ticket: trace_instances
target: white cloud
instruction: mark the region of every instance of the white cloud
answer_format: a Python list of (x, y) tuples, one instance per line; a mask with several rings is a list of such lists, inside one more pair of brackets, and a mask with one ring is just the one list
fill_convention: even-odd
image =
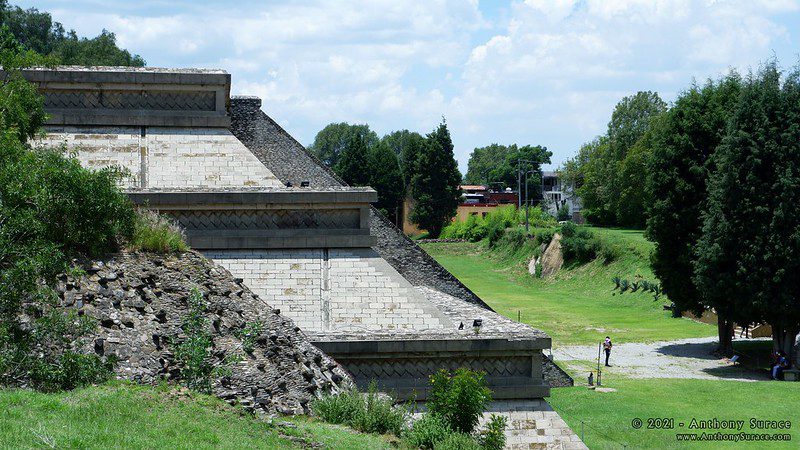
[(746, 68), (778, 54), (786, 65), (795, 63), (799, 29), (797, 0), (514, 0), (498, 14), (485, 13), (497, 5), (470, 0), (368, 1), (263, 2), (243, 0), (234, 7), (223, 1), (166, 3), (155, 1), (145, 3), (78, 1), (68, 3), (37, 0), (37, 5), (20, 3), (52, 12), (56, 19), (84, 35), (95, 35), (104, 27), (116, 32), (121, 45), (145, 57), (150, 65), (218, 67), (233, 73), (233, 93), (260, 95), (266, 111), (303, 142), (309, 143), (317, 131), (330, 121), (367, 122), (380, 133), (406, 127), (427, 132), (446, 114), (463, 170), (472, 148), (493, 142), (549, 145), (559, 162), (572, 154), (582, 142), (603, 131), (614, 104), (623, 96), (644, 89), (660, 91), (668, 99), (692, 80), (717, 75), (729, 67)]

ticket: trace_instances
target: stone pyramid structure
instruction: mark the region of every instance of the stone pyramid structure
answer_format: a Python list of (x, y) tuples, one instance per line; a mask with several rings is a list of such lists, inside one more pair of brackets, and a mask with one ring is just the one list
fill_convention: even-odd
[[(553, 414), (541, 399), (549, 395), (550, 384), (572, 383), (543, 353), (552, 343), (545, 333), (498, 315), (369, 204), (378, 199), (375, 190), (347, 186), (261, 110), (260, 98), (230, 96), (230, 74), (213, 70), (97, 67), (59, 67), (27, 69), (24, 76), (38, 85), (50, 117), (43, 136), (33, 146), (64, 146), (89, 168), (118, 166), (127, 172), (123, 187), (134, 203), (174, 218), (186, 231), (190, 246), (232, 273), (265, 302), (293, 320), (317, 347), (340, 363), (362, 388), (372, 381), (401, 398), (425, 399), (427, 378), (437, 370), (464, 367), (485, 371), (495, 399), (528, 404)], [(539, 439), (535, 442), (571, 442), (571, 434), (565, 432), (566, 440)]]

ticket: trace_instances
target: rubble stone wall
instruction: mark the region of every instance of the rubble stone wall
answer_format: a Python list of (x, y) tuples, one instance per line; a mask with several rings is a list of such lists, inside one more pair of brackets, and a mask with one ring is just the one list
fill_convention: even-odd
[[(119, 378), (151, 384), (180, 378), (180, 370), (174, 358), (174, 345), (186, 337), (181, 327), (189, 312), (187, 299), (193, 287), (200, 290), (207, 304), (206, 314), (212, 335), (214, 365), (221, 365), (226, 358), (239, 356), (241, 360), (230, 365), (231, 375), (214, 381), (213, 394), (233, 403), (237, 403), (252, 411), (267, 413), (306, 413), (310, 400), (325, 392), (337, 392), (353, 381), (336, 362), (313, 346), (292, 320), (272, 308), (226, 270), (214, 264), (195, 251), (179, 255), (158, 255), (146, 253), (123, 253), (104, 260), (86, 264), (87, 275), (77, 279), (63, 276), (57, 288), (64, 308), (74, 309), (98, 321), (98, 326), (85, 349), (105, 357), (113, 355), (120, 359), (115, 371)], [(245, 353), (240, 336), (243, 329), (253, 323), (261, 323), (262, 331), (255, 339), (253, 353)]]

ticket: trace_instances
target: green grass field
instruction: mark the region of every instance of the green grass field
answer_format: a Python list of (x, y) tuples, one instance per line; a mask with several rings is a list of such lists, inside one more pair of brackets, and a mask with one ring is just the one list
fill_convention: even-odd
[[(800, 423), (797, 406), (800, 402), (800, 391), (790, 383), (768, 382), (749, 382), (685, 379), (630, 379), (617, 377), (603, 381), (604, 387), (615, 388), (617, 392), (597, 393), (582, 386), (552, 389), (549, 403), (579, 436), (583, 427), (584, 442), (592, 449), (646, 448), (737, 449), (782, 449), (797, 448), (800, 440)], [(692, 418), (699, 420), (745, 420), (745, 425), (741, 431), (747, 433), (791, 433), (792, 442), (710, 442), (678, 443), (676, 433), (699, 433), (705, 431), (688, 429)], [(748, 423), (751, 418), (762, 420), (792, 420), (791, 430), (751, 430)], [(673, 418), (674, 429), (647, 429), (647, 418)], [(644, 421), (642, 429), (633, 429), (632, 422), (635, 417)]]
[[(586, 443), (591, 449), (686, 448), (718, 449), (798, 448), (800, 391), (790, 383), (681, 379), (631, 379), (617, 373), (604, 375), (603, 384), (617, 392), (599, 393), (582, 386), (552, 389), (548, 401), (577, 434), (583, 434)], [(715, 327), (689, 320), (672, 318), (663, 308), (664, 301), (654, 302), (651, 295), (640, 293), (612, 294), (613, 276), (633, 279), (637, 274), (648, 280), (655, 280), (647, 264), (652, 246), (639, 231), (592, 228), (593, 232), (623, 250), (620, 258), (607, 265), (598, 260), (582, 266), (563, 268), (552, 280), (535, 279), (527, 273), (527, 261), (530, 255), (521, 251), (511, 254), (500, 251), (488, 251), (482, 244), (423, 244), (429, 253), (498, 312), (516, 320), (519, 311), (523, 322), (549, 333), (554, 338), (553, 346), (597, 343), (608, 333), (618, 342), (648, 342), (715, 335)], [(695, 432), (687, 428), (692, 418), (700, 420), (718, 419), (723, 420), (792, 420), (792, 443), (731, 443), (727, 442), (679, 443), (675, 434)], [(647, 429), (647, 418), (674, 418), (674, 429)], [(742, 351), (763, 353), (769, 346), (761, 342), (743, 342)], [(584, 384), (586, 373), (572, 373), (577, 383)], [(636, 418), (644, 420), (644, 427), (636, 430), (631, 423)], [(746, 423), (743, 432), (753, 432)], [(586, 362), (587, 373), (594, 363)]]
[(276, 428), (263, 420), (239, 413), (236, 409), (211, 396), (183, 393), (167, 388), (155, 388), (114, 382), (105, 386), (83, 388), (68, 392), (47, 394), (24, 390), (0, 390), (0, 448), (50, 448), (135, 449), (167, 448), (176, 449), (229, 449), (238, 448), (284, 449), (303, 448), (301, 444), (282, 436), (297, 436), (333, 449), (373, 449), (392, 448), (388, 441), (378, 436), (365, 435), (348, 428), (315, 422), (305, 418), (286, 418), (296, 426)]
[(647, 263), (651, 246), (640, 231), (599, 229), (593, 231), (623, 249), (621, 258), (607, 265), (599, 261), (562, 270), (552, 279), (535, 279), (527, 273), (527, 255), (509, 255), (488, 251), (482, 244), (462, 243), (440, 243), (422, 244), (425, 250), (498, 312), (511, 318), (521, 317), (521, 321), (549, 333), (556, 345), (589, 344), (599, 342), (606, 334), (611, 334), (617, 342), (648, 342), (715, 335), (715, 327), (686, 319), (670, 318), (670, 312), (663, 309), (664, 300), (654, 301), (652, 295), (641, 293), (614, 294), (612, 278), (617, 275), (631, 279), (638, 274), (647, 280), (656, 281)]

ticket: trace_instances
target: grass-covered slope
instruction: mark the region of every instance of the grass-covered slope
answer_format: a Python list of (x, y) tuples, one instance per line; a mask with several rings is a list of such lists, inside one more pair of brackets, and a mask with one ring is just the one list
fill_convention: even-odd
[(499, 313), (515, 319), (520, 315), (522, 321), (551, 335), (555, 345), (588, 344), (599, 342), (606, 335), (611, 335), (618, 342), (645, 342), (715, 335), (714, 327), (685, 319), (674, 319), (663, 309), (666, 299), (654, 301), (652, 295), (643, 293), (614, 294), (612, 278), (616, 276), (633, 280), (638, 275), (649, 281), (656, 281), (649, 268), (648, 258), (653, 245), (645, 239), (641, 231), (592, 228), (592, 232), (619, 249), (617, 259), (607, 264), (599, 260), (582, 265), (567, 266), (550, 279), (537, 279), (528, 274), (527, 266), (531, 253), (529, 246), (509, 253), (500, 246), (490, 251), (481, 243), (459, 243), (423, 244), (424, 249)]
[(324, 424), (301, 418), (289, 418), (294, 427), (278, 426), (242, 413), (213, 397), (165, 387), (159, 388), (119, 383), (112, 383), (107, 385), (90, 387), (54, 394), (47, 394), (26, 390), (0, 390), (0, 448), (44, 448), (135, 449), (168, 448), (200, 449), (209, 448), (225, 449), (242, 448), (280, 449), (303, 448), (303, 443), (294, 441), (288, 436), (301, 437), (303, 441), (322, 444), (323, 448), (344, 449), (375, 449), (390, 448), (389, 443), (380, 437), (358, 433), (348, 428)]

